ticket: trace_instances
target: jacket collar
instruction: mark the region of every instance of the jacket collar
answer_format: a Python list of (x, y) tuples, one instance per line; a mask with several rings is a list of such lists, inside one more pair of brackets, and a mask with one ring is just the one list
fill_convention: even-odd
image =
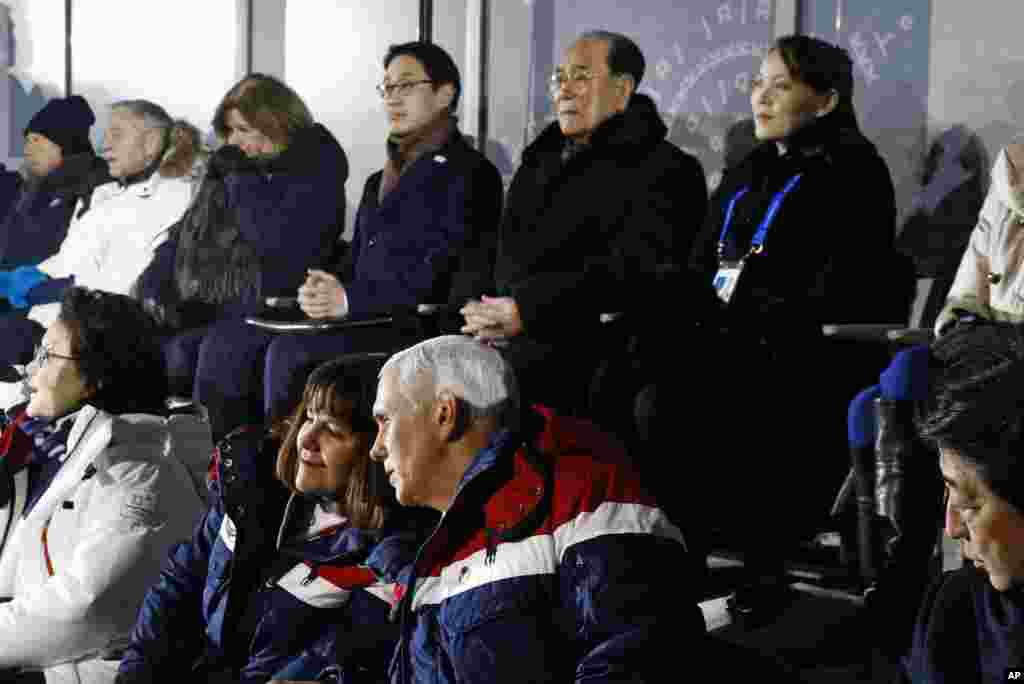
[(39, 181), (39, 187), (44, 190), (64, 195), (81, 195), (86, 194), (96, 187), (114, 180), (110, 175), (108, 166), (106, 161), (92, 153), (85, 153), (67, 157), (59, 167)]
[(347, 524), (323, 536), (321, 544), (304, 544), (298, 547), (284, 547), (284, 540), (288, 534), (298, 531), (310, 521), (315, 502), (293, 492), (287, 503), (278, 534), (277, 549), (298, 559), (318, 563), (337, 562), (346, 559), (357, 559), (361, 561), (380, 537), (377, 531), (353, 528)]
[[(599, 150), (609, 148), (632, 150), (645, 154), (647, 148), (665, 139), (668, 129), (658, 112), (655, 103), (648, 95), (637, 94), (632, 97), (626, 110), (609, 118), (598, 126), (591, 136), (589, 145), (578, 156), (585, 156), (588, 150)], [(534, 163), (539, 155), (561, 154), (568, 140), (562, 133), (559, 125), (556, 121), (546, 127), (534, 142), (523, 151), (523, 162)]]
[(312, 126), (296, 131), (287, 147), (277, 156), (267, 160), (253, 160), (242, 157), (236, 160), (233, 168), (224, 170), (229, 173), (265, 173), (312, 174), (318, 172), (325, 154), (334, 154), (344, 158), (344, 153), (336, 139), (326, 127), (318, 123)]
[(158, 173), (154, 173), (147, 179), (136, 183), (126, 184), (116, 180), (104, 184), (96, 188), (97, 200), (101, 197), (105, 199), (121, 195), (128, 195), (137, 197), (141, 199), (147, 199), (157, 193), (161, 184), (171, 180)]
[(487, 445), (479, 451), (463, 475), (457, 487), (453, 503), (470, 484), (484, 473), (497, 467), (503, 456), (513, 453), (520, 442), (519, 435), (512, 430), (504, 429), (492, 434)]

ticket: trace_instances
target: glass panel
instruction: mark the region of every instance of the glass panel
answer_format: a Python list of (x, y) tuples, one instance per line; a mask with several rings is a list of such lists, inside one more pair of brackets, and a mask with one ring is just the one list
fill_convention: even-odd
[(387, 126), (380, 100), (374, 88), (383, 76), (382, 59), (389, 45), (417, 39), (418, 29), (418, 0), (376, 0), (372, 3), (352, 2), (288, 2), (286, 7), (285, 80), (304, 98), (317, 120), (329, 128), (341, 144), (349, 159), (350, 173), (346, 188), (349, 210), (346, 233), (351, 236), (354, 215), (366, 178), (384, 165)]
[(712, 187), (719, 181), (727, 132), (736, 121), (750, 117), (748, 94), (751, 74), (757, 70), (762, 52), (772, 39), (774, 22), (774, 0), (690, 0), (684, 4), (674, 0), (648, 0), (640, 13), (633, 4), (609, 0), (537, 0), (521, 3), (492, 2), (491, 57), (491, 137), (516, 164), (523, 147), (554, 119), (552, 104), (547, 94), (547, 77), (565, 49), (584, 31), (600, 28), (622, 33), (636, 41), (646, 57), (647, 69), (639, 91), (653, 97), (670, 129), (670, 140), (700, 159)]
[(236, 66), (238, 13), (236, 0), (176, 0), (154, 12), (154, 3), (123, 0), (73, 0), (72, 25), (72, 89), (87, 99), (97, 113), (98, 124), (93, 130), (94, 141), (98, 141), (109, 117), (106, 106), (117, 100), (140, 98), (151, 100), (163, 106), (172, 117), (186, 119), (207, 133), (218, 102), (237, 79)]
[(21, 156), (23, 147), (23, 130), (33, 115), (51, 98), (63, 94), (65, 78), (65, 19), (64, 0), (15, 0), (6, 4), (0, 4), (0, 51), (3, 66), (12, 68), (4, 86), (0, 88), (0, 161)]

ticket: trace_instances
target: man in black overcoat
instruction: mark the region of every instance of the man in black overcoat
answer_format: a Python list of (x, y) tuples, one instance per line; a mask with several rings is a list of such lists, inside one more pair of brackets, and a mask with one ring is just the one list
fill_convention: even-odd
[(667, 128), (650, 97), (636, 93), (644, 72), (644, 58), (638, 47), (627, 37), (603, 30), (582, 34), (568, 49), (552, 76), (550, 90), (557, 117), (525, 151), (508, 193), (493, 266), (483, 263), (475, 270), (480, 277), (471, 287), (455, 288), (452, 304), (462, 307), (462, 331), (500, 346), (517, 372), (525, 399), (562, 409), (578, 410), (602, 352), (601, 313), (628, 312), (659, 294), (650, 287), (660, 266), (683, 263), (704, 217), (707, 200), (706, 182), (699, 162), (666, 140)]

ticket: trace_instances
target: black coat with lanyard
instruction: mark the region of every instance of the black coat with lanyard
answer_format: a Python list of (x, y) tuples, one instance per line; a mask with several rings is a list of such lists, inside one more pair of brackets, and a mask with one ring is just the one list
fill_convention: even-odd
[[(845, 475), (843, 417), (850, 390), (868, 383), (871, 376), (862, 374), (856, 355), (823, 342), (821, 324), (886, 320), (884, 266), (891, 262), (895, 215), (894, 192), (889, 171), (872, 143), (859, 132), (852, 117), (833, 113), (814, 121), (789, 139), (783, 155), (773, 141), (761, 145), (726, 175), (712, 199), (709, 214), (690, 261), (701, 279), (711, 285), (723, 261), (746, 260), (739, 282), (725, 311), (723, 329), (728, 330), (701, 351), (713, 355), (712, 373), (699, 386), (698, 422), (712, 433), (730, 435), (729, 451), (744, 464), (736, 495), (754, 510), (771, 506), (779, 523), (775, 532), (797, 535), (828, 511), (828, 499)], [(754, 539), (770, 532), (754, 530), (764, 517), (740, 512), (738, 524)], [(708, 478), (736, 481), (735, 460), (727, 459), (728, 471), (715, 463), (708, 466)], [(801, 497), (778, 496), (795, 477), (816, 484), (802, 489)]]
[(878, 295), (884, 293), (884, 279), (878, 271), (879, 264), (889, 264), (895, 221), (894, 191), (889, 170), (872, 143), (857, 130), (854, 119), (833, 113), (811, 123), (788, 140), (786, 152), (782, 155), (773, 141), (757, 147), (745, 161), (727, 173), (712, 200), (707, 220), (693, 252), (692, 265), (710, 281), (718, 270), (720, 259), (737, 260), (749, 254), (760, 236), (760, 252), (747, 258), (738, 289), (729, 305), (733, 324), (756, 328), (759, 335), (814, 334), (822, 323), (879, 321), (887, 317)]

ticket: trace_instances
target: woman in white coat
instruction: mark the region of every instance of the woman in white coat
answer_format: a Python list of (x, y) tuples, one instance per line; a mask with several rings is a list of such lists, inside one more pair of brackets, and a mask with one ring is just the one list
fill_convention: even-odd
[(173, 542), (186, 539), (203, 510), (201, 475), (212, 450), (207, 426), (193, 416), (162, 416), (168, 382), (154, 323), (130, 297), (75, 288), (65, 294), (58, 319), (48, 328), (25, 379), (29, 402), (11, 410), (0, 444), (0, 512), (0, 596), (8, 600), (0, 604), (0, 682), (41, 681), (40, 670), (48, 682), (112, 682), (120, 657), (147, 587), (157, 578), (162, 561)]

